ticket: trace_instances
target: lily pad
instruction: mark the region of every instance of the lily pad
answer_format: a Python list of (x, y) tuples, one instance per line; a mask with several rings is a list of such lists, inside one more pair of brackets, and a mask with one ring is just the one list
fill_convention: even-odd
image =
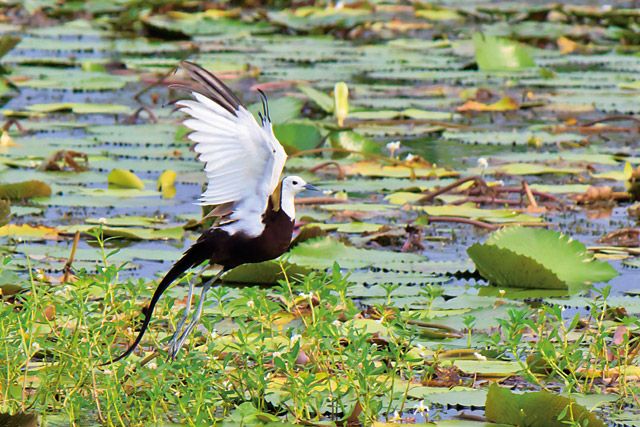
[[(493, 285), (518, 288), (567, 289), (573, 293), (583, 289), (587, 285), (598, 282), (606, 282), (617, 276), (616, 270), (606, 262), (594, 260), (583, 244), (563, 234), (550, 230), (515, 227), (511, 227), (493, 233), (484, 244), (474, 244), (467, 251), (481, 275)], [(524, 246), (521, 242), (528, 242)]]

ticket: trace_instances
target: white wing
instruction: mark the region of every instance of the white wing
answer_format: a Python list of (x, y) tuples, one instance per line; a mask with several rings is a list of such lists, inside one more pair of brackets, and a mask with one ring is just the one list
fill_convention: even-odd
[(262, 216), (266, 209), (270, 195), (275, 191), (287, 157), (283, 147), (275, 137), (268, 117), (264, 117), (261, 127), (251, 113), (243, 106), (235, 95), (215, 76), (195, 64), (185, 61), (182, 65), (189, 74), (199, 85), (198, 89), (191, 88), (194, 100), (181, 100), (176, 103), (181, 111), (192, 117), (184, 121), (185, 126), (193, 130), (189, 138), (196, 143), (195, 150), (199, 155), (199, 160), (205, 163), (205, 170), (207, 178), (207, 188), (199, 200), (200, 205), (215, 205), (233, 203), (229, 232), (242, 231), (249, 235), (259, 235), (263, 229)]

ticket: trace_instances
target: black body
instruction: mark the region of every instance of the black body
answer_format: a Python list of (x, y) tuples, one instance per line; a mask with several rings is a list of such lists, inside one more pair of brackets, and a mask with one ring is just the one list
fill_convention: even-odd
[(194, 245), (190, 247), (166, 274), (159, 284), (149, 304), (143, 311), (145, 317), (137, 337), (131, 346), (122, 354), (106, 364), (114, 363), (130, 355), (139, 344), (150, 323), (154, 309), (165, 290), (185, 271), (208, 260), (210, 264), (222, 265), (224, 272), (242, 264), (262, 262), (276, 258), (286, 251), (290, 244), (293, 231), (294, 220), (288, 217), (282, 209), (274, 211), (270, 201), (268, 208), (263, 216), (264, 229), (263, 233), (256, 237), (249, 237), (240, 232), (230, 235), (221, 227), (212, 228), (203, 233)]

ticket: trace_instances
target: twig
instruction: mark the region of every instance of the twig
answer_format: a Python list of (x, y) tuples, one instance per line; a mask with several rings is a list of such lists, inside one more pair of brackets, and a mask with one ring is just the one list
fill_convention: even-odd
[[(536, 196), (544, 198), (562, 205), (566, 204), (554, 195), (534, 189), (530, 189), (531, 193)], [(492, 190), (496, 192), (517, 193), (522, 194), (522, 188), (516, 187), (492, 187)]]
[(11, 118), (6, 121), (2, 127), (3, 132), (4, 131), (8, 131), (11, 127), (11, 126), (15, 126), (21, 133), (25, 133), (27, 131), (18, 120), (14, 118)]
[(522, 189), (526, 196), (530, 206), (533, 208), (538, 208), (538, 205), (532, 192), (526, 180), (522, 180)]
[(514, 206), (521, 206), (521, 202), (519, 200), (515, 200), (502, 198), (498, 198), (491, 196), (470, 196), (465, 198), (451, 202), (450, 205), (460, 205), (468, 202), (473, 203), (477, 203), (481, 204), (485, 203), (492, 204), (496, 204)]
[(632, 116), (624, 115), (611, 115), (606, 117), (590, 121), (581, 125), (581, 126), (586, 127), (592, 126), (600, 123), (612, 121), (633, 121), (640, 124), (640, 118)]
[(65, 283), (69, 280), (72, 270), (72, 264), (74, 260), (76, 252), (80, 237), (80, 231), (76, 231), (73, 242), (70, 255), (68, 259), (63, 268), (64, 273), (60, 283)]
[(307, 197), (305, 198), (295, 198), (295, 205), (304, 205), (325, 204), (338, 204), (347, 202), (348, 201), (331, 197)]
[(429, 223), (438, 222), (446, 222), (468, 224), (477, 227), (490, 230), (496, 230), (500, 228), (500, 225), (492, 224), (482, 221), (468, 218), (460, 217), (439, 217), (427, 216), (428, 221)]
[(309, 169), (310, 172), (314, 173), (321, 169), (322, 169), (328, 166), (335, 166), (338, 171), (338, 180), (344, 180), (346, 175), (343, 168), (342, 167), (338, 162), (334, 161), (328, 161), (323, 163), (316, 165)]
[(124, 119), (123, 123), (128, 124), (134, 124), (135, 122), (139, 117), (141, 112), (146, 112), (149, 116), (149, 120), (153, 123), (157, 123), (158, 121), (157, 117), (150, 108), (149, 108), (145, 106), (141, 106), (133, 113), (125, 119)]
[(448, 192), (466, 183), (471, 181), (475, 181), (476, 185), (487, 187), (486, 182), (479, 176), (472, 176), (470, 177), (462, 178), (446, 186), (434, 191), (427, 194), (416, 202), (421, 205), (425, 204), (431, 201), (436, 197), (440, 195)]

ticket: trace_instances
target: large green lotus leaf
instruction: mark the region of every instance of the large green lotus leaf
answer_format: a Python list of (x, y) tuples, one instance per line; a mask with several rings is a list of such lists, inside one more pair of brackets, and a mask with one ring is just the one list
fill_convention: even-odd
[[(605, 423), (600, 420), (597, 416), (571, 399), (544, 391), (519, 394), (513, 393), (509, 390), (493, 383), (487, 393), (485, 415), (489, 421), (516, 426), (543, 427), (561, 427), (566, 426), (568, 421), (577, 422), (578, 425), (587, 425), (591, 427), (605, 427)], [(564, 413), (566, 414), (561, 420), (557, 419)], [(571, 410), (565, 410), (570, 405)]]
[(408, 253), (398, 253), (389, 251), (381, 250), (362, 249), (348, 246), (337, 240), (328, 237), (306, 241), (293, 248), (286, 257), (288, 261), (296, 265), (305, 266), (316, 268), (329, 268), (337, 261), (342, 268), (362, 268), (372, 266), (385, 266), (383, 267), (395, 266), (400, 267), (406, 263), (425, 261), (427, 259), (420, 255)]
[(605, 282), (617, 276), (616, 270), (606, 262), (594, 260), (583, 244), (563, 234), (550, 230), (516, 227), (510, 227), (493, 233), (485, 243), (472, 245), (467, 252), (476, 265), (480, 274), (496, 286), (522, 288), (567, 289), (571, 292), (577, 292), (587, 285), (598, 282)]

